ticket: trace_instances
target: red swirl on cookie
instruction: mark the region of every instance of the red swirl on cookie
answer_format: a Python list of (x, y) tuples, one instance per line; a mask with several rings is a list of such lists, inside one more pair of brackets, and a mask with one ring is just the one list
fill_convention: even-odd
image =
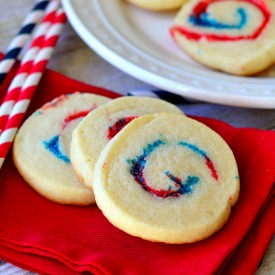
[(139, 116), (127, 116), (129, 117), (125, 117), (118, 120), (112, 125), (110, 126), (108, 130), (108, 134), (107, 136), (110, 141), (121, 129), (122, 129), (130, 122), (134, 119), (138, 117)]

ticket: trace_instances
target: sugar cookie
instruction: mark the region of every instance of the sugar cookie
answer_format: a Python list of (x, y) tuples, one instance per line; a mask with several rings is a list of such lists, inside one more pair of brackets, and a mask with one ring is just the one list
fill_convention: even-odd
[(255, 74), (267, 68), (275, 62), (275, 1), (271, 0), (212, 0), (208, 1), (200, 0), (191, 0), (185, 3), (176, 17), (175, 22), (171, 30), (172, 35), (179, 46), (194, 59), (209, 67), (229, 73), (239, 75), (250, 75)]
[(130, 123), (115, 137), (109, 142), (101, 154), (95, 168), (94, 183), (94, 191), (97, 204), (109, 221), (122, 230), (132, 235), (149, 240), (170, 243), (188, 243), (201, 240), (211, 235), (222, 227), (229, 218), (231, 207), (237, 202), (239, 191), (239, 181), (237, 165), (232, 152), (223, 139), (215, 132), (203, 124), (185, 116), (169, 113), (143, 115)]
[(167, 10), (176, 9), (180, 7), (183, 3), (187, 1), (188, 0), (128, 0), (126, 1), (130, 2), (135, 5), (145, 9), (154, 10), (159, 10), (159, 11), (163, 10)]
[(113, 100), (89, 114), (88, 116), (83, 119), (73, 132), (71, 147), (71, 154), (70, 154), (73, 167), (77, 174), (85, 184), (85, 185), (92, 188), (94, 166), (101, 152), (111, 138), (126, 124), (138, 116), (150, 113), (164, 111), (178, 113), (182, 114), (182, 112), (179, 108), (172, 104), (156, 98), (127, 96), (129, 97), (123, 97)]
[(71, 136), (71, 132), (78, 123), (81, 118), (96, 107), (111, 100), (102, 96), (85, 93), (75, 93), (70, 95), (63, 95), (51, 101), (35, 112), (26, 120), (20, 129), (15, 139), (13, 150), (13, 158), (16, 166), (23, 177), (36, 191), (48, 199), (59, 203), (66, 204), (86, 205), (94, 202), (94, 197), (93, 192), (82, 184), (74, 173), (72, 169), (69, 156)]

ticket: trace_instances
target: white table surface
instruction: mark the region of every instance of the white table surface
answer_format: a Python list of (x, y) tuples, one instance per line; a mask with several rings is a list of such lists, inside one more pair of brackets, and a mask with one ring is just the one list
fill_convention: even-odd
[[(125, 94), (133, 89), (146, 89), (155, 88), (150, 85), (133, 78), (109, 64), (100, 57), (84, 44), (71, 27), (67, 23), (60, 38), (56, 49), (53, 56), (48, 65), (49, 68), (76, 79), (94, 85), (103, 87)], [(275, 110), (265, 110), (240, 108), (204, 103), (198, 103), (184, 106), (183, 110), (188, 114), (198, 115), (220, 119), (237, 127), (254, 127), (264, 129), (275, 129)], [(23, 0), (17, 1), (13, 0), (0, 0), (0, 51), (4, 52), (10, 41), (17, 32), (25, 16), (33, 5), (34, 0)], [(274, 238), (267, 251), (264, 259), (257, 273), (258, 274), (275, 274), (275, 240)], [(10, 264), (0, 260), (0, 274), (31, 274), (29, 271), (25, 271)]]

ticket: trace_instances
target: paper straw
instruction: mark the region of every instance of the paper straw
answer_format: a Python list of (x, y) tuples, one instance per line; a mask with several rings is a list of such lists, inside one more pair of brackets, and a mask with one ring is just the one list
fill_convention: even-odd
[(11, 41), (9, 45), (6, 53), (0, 63), (0, 85), (2, 84), (5, 78), (17, 59), (22, 49), (27, 42), (37, 23), (41, 21), (44, 12), (50, 0), (39, 0), (35, 5), (29, 13), (23, 22), (21, 28), (18, 33)]
[(52, 23), (55, 18), (55, 14), (59, 6), (59, 1), (53, 0), (48, 6), (45, 12), (45, 16), (35, 32), (33, 40), (23, 59), (17, 72), (10, 85), (6, 94), (0, 107), (0, 136), (6, 124), (14, 104), (17, 98), (31, 68), (34, 60), (37, 55), (39, 50), (43, 44), (44, 38)]
[(48, 61), (53, 53), (54, 48), (62, 30), (63, 26), (66, 21), (66, 16), (62, 9), (59, 9), (55, 18), (54, 22), (51, 26), (46, 36), (43, 46), (36, 57), (30, 73), (25, 81), (18, 99), (10, 115), (7, 123), (5, 128), (0, 137), (0, 169), (12, 143), (16, 133), (20, 125), (30, 103), (34, 93), (37, 87), (45, 69)]

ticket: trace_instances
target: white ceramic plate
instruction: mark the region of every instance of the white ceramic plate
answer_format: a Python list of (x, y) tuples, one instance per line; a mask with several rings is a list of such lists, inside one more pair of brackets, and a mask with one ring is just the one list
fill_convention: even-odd
[(79, 35), (92, 49), (109, 62), (123, 71), (143, 81), (163, 89), (194, 99), (234, 106), (265, 108), (275, 108), (275, 71), (274, 67), (264, 74), (253, 77), (239, 77), (214, 71), (195, 62), (176, 46), (169, 34), (169, 28), (172, 23), (176, 12), (164, 12), (160, 13), (143, 10), (135, 7), (122, 0), (63, 0), (63, 5), (71, 24)]

